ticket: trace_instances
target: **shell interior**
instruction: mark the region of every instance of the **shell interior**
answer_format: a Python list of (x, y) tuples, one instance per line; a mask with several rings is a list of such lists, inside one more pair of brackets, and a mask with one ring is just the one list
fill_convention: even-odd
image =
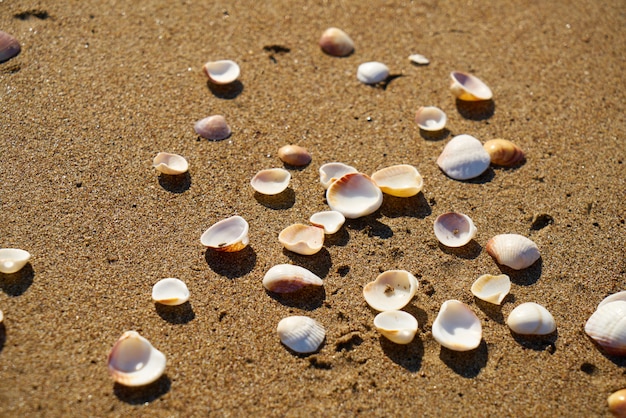
[(28, 262), (31, 258), (30, 253), (24, 250), (13, 248), (2, 248), (0, 251), (0, 273), (9, 274), (15, 273), (22, 269)]
[(369, 306), (378, 311), (387, 311), (398, 310), (407, 305), (414, 296), (418, 287), (418, 281), (412, 274), (404, 270), (390, 270), (382, 273), (373, 281), (364, 286), (363, 295)]
[(438, 240), (444, 245), (450, 247), (460, 247), (469, 243), (476, 235), (477, 229), (469, 216), (460, 213), (450, 212), (438, 216), (434, 222), (434, 232)]
[(319, 169), (320, 177), (320, 181), (323, 187), (327, 190), (331, 183), (332, 183), (346, 174), (352, 173), (356, 173), (359, 171), (357, 169), (351, 166), (338, 162), (330, 162), (322, 165)]
[(409, 344), (414, 338), (418, 329), (418, 323), (414, 316), (406, 312), (397, 310), (385, 311), (378, 314), (374, 319), (374, 325), (381, 334), (391, 341), (398, 344)]
[(379, 62), (367, 62), (360, 65), (357, 70), (357, 79), (361, 82), (365, 84), (376, 84), (385, 81), (388, 77), (390, 72), (388, 67), (384, 64)]
[(318, 227), (301, 224), (292, 224), (280, 232), (279, 237), (279, 241), (287, 250), (304, 255), (311, 255), (320, 251), (323, 245), (324, 239), (324, 230)]
[(206, 246), (214, 249), (218, 251), (232, 252), (241, 250), (248, 244), (249, 240), (248, 234), (249, 226), (245, 219), (239, 216), (234, 216), (217, 222), (204, 232), (201, 237), (201, 243)]
[(384, 168), (372, 174), (371, 178), (380, 189), (383, 192), (392, 196), (401, 197), (409, 197), (417, 195), (423, 189), (423, 179), (416, 168), (410, 165), (396, 165)]
[(500, 275), (494, 275), (486, 274), (479, 277), (473, 284), (471, 288), (472, 294), (478, 298), (487, 302), (499, 305), (510, 291), (511, 287), (511, 282), (509, 276), (504, 274)]
[(322, 279), (307, 269), (299, 266), (287, 264), (280, 264), (274, 266), (267, 271), (263, 279), (263, 286), (269, 291), (277, 293), (289, 293), (297, 291), (306, 286), (323, 286)]
[(451, 75), (452, 82), (450, 87), (453, 94), (461, 100), (470, 101), (490, 100), (493, 96), (491, 89), (481, 80), (477, 77), (471, 74), (457, 71), (453, 71)]
[(214, 84), (228, 84), (234, 82), (240, 76), (240, 69), (237, 63), (231, 60), (221, 60), (215, 61), (207, 62), (203, 67), (205, 73)]
[(185, 283), (177, 278), (165, 278), (156, 283), (153, 287), (152, 292), (152, 299), (155, 301), (164, 305), (173, 306), (183, 304), (189, 300), (190, 293)]
[(188, 171), (189, 166), (187, 160), (183, 157), (179, 155), (162, 152), (159, 152), (155, 157), (153, 161), (153, 167), (158, 171), (164, 174), (171, 175), (177, 175), (182, 174)]
[(134, 331), (127, 331), (120, 338), (113, 347), (108, 357), (108, 368), (110, 373), (114, 380), (121, 384), (128, 386), (141, 386), (154, 382), (163, 374), (166, 364), (166, 359), (164, 354), (152, 346), (149, 341)]
[(298, 353), (311, 353), (317, 351), (325, 338), (325, 329), (320, 323), (309, 317), (305, 316), (291, 316), (281, 320), (277, 326), (277, 333), (282, 343), (290, 349)]
[(323, 228), (325, 234), (334, 234), (342, 227), (345, 222), (345, 216), (337, 211), (322, 211), (313, 214), (310, 218), (310, 222), (315, 226)]
[(418, 125), (422, 130), (429, 131), (438, 131), (442, 130), (445, 126), (447, 122), (447, 117), (445, 113), (440, 109), (431, 105), (426, 107), (420, 107), (416, 113), (415, 120)]
[(485, 247), (486, 251), (500, 264), (504, 265), (516, 270), (520, 270), (528, 267), (535, 263), (540, 257), (539, 249), (533, 241), (521, 235), (515, 234), (501, 234), (493, 237), (488, 241)]
[(288, 187), (291, 176), (290, 172), (281, 168), (273, 168), (259, 171), (252, 179), (250, 183), (254, 190), (265, 195), (275, 195), (281, 193)]
[(556, 331), (556, 324), (554, 319), (550, 312), (543, 306), (533, 302), (526, 302), (516, 307), (509, 315), (507, 319), (507, 324), (512, 331), (518, 334), (525, 335), (546, 335)]
[(466, 351), (474, 349), (478, 347), (482, 338), (482, 327), (479, 319), (468, 306), (457, 300), (448, 300), (442, 304), (441, 308), (432, 326), (432, 334), (436, 341), (446, 348), (457, 351)]
[(444, 148), (437, 160), (437, 164), (445, 174), (454, 179), (459, 180), (465, 180), (477, 177), (487, 170), (491, 162), (491, 158), (478, 139), (471, 136), (463, 134), (452, 138)]
[(351, 173), (345, 175), (332, 183), (326, 193), (327, 202), (331, 209), (340, 212), (347, 218), (353, 219), (368, 215), (379, 209), (383, 201), (382, 193), (380, 189), (369, 176), (361, 173)]

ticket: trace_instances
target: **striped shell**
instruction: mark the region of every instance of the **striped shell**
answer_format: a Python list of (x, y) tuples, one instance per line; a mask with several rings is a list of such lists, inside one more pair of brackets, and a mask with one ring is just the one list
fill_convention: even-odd
[(599, 345), (609, 354), (621, 356), (626, 356), (626, 301), (618, 300), (603, 304), (594, 312), (585, 324), (585, 332)]
[(516, 270), (520, 270), (528, 267), (535, 263), (540, 257), (539, 249), (533, 241), (523, 236), (516, 234), (501, 234), (493, 237), (488, 241), (485, 247), (486, 251), (500, 264), (504, 265)]
[(494, 139), (486, 142), (483, 146), (484, 148), (490, 156), (492, 164), (503, 166), (513, 166), (518, 165), (525, 161), (525, 155), (521, 148), (512, 142), (504, 139)]
[(318, 321), (306, 316), (291, 316), (281, 320), (278, 324), (277, 329), (278, 336), (283, 344), (295, 352), (300, 353), (311, 353), (317, 351), (319, 347), (325, 339), (325, 329)]
[(287, 264), (280, 264), (274, 266), (267, 271), (263, 280), (263, 286), (269, 291), (277, 293), (289, 293), (297, 291), (307, 286), (323, 286), (322, 279), (307, 269), (299, 266)]

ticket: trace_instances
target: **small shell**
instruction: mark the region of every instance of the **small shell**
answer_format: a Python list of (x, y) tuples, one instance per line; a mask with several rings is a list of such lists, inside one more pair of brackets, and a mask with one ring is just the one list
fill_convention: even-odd
[(585, 325), (585, 332), (610, 355), (626, 356), (626, 301), (618, 300), (600, 305), (587, 321)]
[(371, 178), (381, 190), (383, 192), (392, 196), (401, 197), (409, 197), (417, 195), (423, 189), (423, 178), (414, 166), (403, 164), (401, 165), (396, 165), (384, 168), (372, 174)]
[(2, 324), (4, 317), (3, 313), (0, 309), (0, 324)]
[(478, 347), (482, 338), (482, 327), (479, 319), (471, 309), (463, 303), (457, 300), (449, 300), (443, 303), (437, 316), (432, 326), (432, 334), (436, 341), (446, 348), (457, 351), (468, 351)]
[(299, 266), (287, 264), (280, 264), (274, 266), (268, 270), (263, 279), (263, 286), (269, 291), (277, 293), (289, 293), (297, 291), (306, 286), (323, 286), (322, 279), (307, 269)]
[(438, 240), (444, 245), (450, 247), (460, 247), (465, 245), (471, 241), (474, 237), (476, 235), (477, 229), (469, 216), (461, 213), (450, 212), (438, 216), (434, 222), (434, 232)]
[(501, 234), (493, 237), (488, 241), (485, 247), (486, 251), (500, 264), (504, 265), (516, 270), (520, 270), (528, 267), (535, 263), (540, 257), (539, 249), (533, 241), (523, 236), (516, 234)]
[(278, 153), (278, 157), (286, 164), (293, 166), (305, 166), (310, 163), (312, 158), (310, 153), (303, 147), (295, 145), (285, 145), (279, 149)]
[(254, 190), (265, 195), (275, 195), (281, 193), (288, 187), (291, 175), (287, 170), (280, 168), (273, 168), (259, 171), (252, 179), (250, 183)]
[(293, 224), (281, 231), (279, 235), (279, 242), (288, 250), (303, 255), (311, 255), (320, 251), (323, 245), (324, 239), (324, 230), (315, 226), (311, 226), (302, 224)]
[(357, 169), (351, 166), (338, 162), (330, 162), (322, 165), (319, 169), (320, 177), (320, 181), (324, 189), (329, 189), (328, 188), (332, 183), (346, 174), (352, 173), (356, 173), (359, 171)]
[(217, 61), (211, 61), (204, 64), (203, 69), (204, 72), (213, 83), (221, 85), (234, 82), (240, 76), (240, 69), (237, 63), (231, 60), (221, 60)]
[(354, 43), (347, 33), (340, 29), (332, 27), (324, 31), (319, 41), (319, 45), (324, 52), (332, 56), (343, 57), (352, 53), (354, 49)]
[(418, 54), (413, 54), (408, 57), (408, 58), (411, 62), (420, 65), (428, 65), (430, 61), (424, 55)]
[(310, 218), (310, 223), (317, 227), (323, 228), (325, 234), (333, 234), (337, 232), (345, 222), (345, 216), (339, 212), (335, 211), (324, 211), (313, 214)]
[(527, 302), (521, 304), (511, 311), (507, 319), (507, 324), (512, 331), (518, 334), (525, 335), (544, 335), (552, 333), (556, 330), (556, 324), (554, 318), (546, 308), (534, 302)]
[(232, 132), (223, 115), (212, 115), (196, 122), (194, 126), (195, 132), (200, 136), (206, 139), (217, 141), (228, 138)]
[(0, 63), (4, 62), (18, 55), (21, 51), (21, 47), (18, 41), (12, 36), (5, 32), (0, 31)]
[(418, 124), (419, 128), (425, 131), (438, 131), (443, 130), (447, 122), (447, 117), (445, 113), (440, 109), (431, 105), (426, 107), (421, 107), (417, 110), (415, 118), (416, 123)]
[(617, 391), (610, 395), (607, 399), (609, 410), (615, 417), (620, 418), (626, 418), (626, 389), (622, 389)]
[(248, 244), (249, 240), (248, 234), (249, 226), (245, 219), (239, 216), (232, 216), (232, 217), (222, 220), (214, 224), (202, 234), (201, 239), (202, 244), (217, 251), (230, 252), (240, 251)]
[(525, 159), (524, 151), (512, 142), (504, 139), (494, 139), (486, 142), (483, 146), (490, 156), (491, 162), (493, 164), (503, 166), (514, 166), (522, 163)]
[(381, 334), (391, 341), (398, 344), (409, 344), (414, 338), (418, 329), (418, 322), (412, 315), (406, 312), (397, 310), (385, 311), (378, 314), (374, 319), (374, 325)]
[(166, 358), (164, 354), (152, 346), (149, 341), (134, 331), (126, 331), (115, 344), (108, 355), (108, 368), (109, 372), (115, 381), (126, 386), (141, 386), (154, 382), (163, 374), (166, 364)]
[(362, 64), (358, 67), (357, 74), (357, 79), (361, 82), (367, 84), (376, 84), (381, 82), (387, 79), (390, 72), (388, 67), (382, 63), (378, 62), (367, 62)]
[(10, 274), (15, 273), (22, 269), (28, 262), (31, 258), (30, 253), (24, 250), (12, 248), (2, 248), (0, 251), (0, 273)]
[(152, 291), (152, 299), (161, 304), (170, 306), (181, 305), (189, 300), (190, 293), (185, 283), (177, 278), (167, 278), (161, 280), (154, 285)]
[(500, 275), (494, 275), (486, 274), (481, 276), (475, 281), (471, 287), (472, 294), (478, 298), (487, 302), (500, 305), (502, 301), (510, 291), (511, 287), (511, 282), (509, 276), (504, 274)]
[(416, 278), (410, 272), (403, 270), (389, 270), (382, 273), (372, 282), (365, 285), (363, 291), (363, 295), (369, 306), (378, 311), (385, 311), (398, 310), (407, 305), (414, 296), (417, 291), (419, 284)]
[(153, 167), (158, 171), (164, 174), (171, 175), (177, 175), (182, 174), (188, 171), (189, 166), (187, 160), (183, 157), (179, 155), (162, 152), (159, 152), (153, 160)]
[(454, 96), (461, 100), (468, 101), (473, 101), (490, 100), (493, 96), (491, 89), (482, 81), (477, 77), (471, 74), (455, 71), (450, 74), (452, 81), (450, 88)]
[(623, 291), (612, 294), (603, 299), (599, 304), (597, 308), (598, 309), (605, 304), (616, 301), (626, 301), (626, 291)]
[(281, 320), (278, 324), (277, 329), (278, 336), (283, 344), (292, 350), (298, 353), (311, 353), (317, 351), (319, 347), (325, 339), (325, 329), (320, 323), (309, 317), (305, 316), (291, 316)]
[(326, 195), (327, 202), (331, 209), (340, 212), (347, 218), (353, 219), (369, 215), (379, 209), (383, 201), (382, 193), (380, 189), (370, 177), (361, 173), (350, 173), (333, 182), (327, 190)]
[(485, 150), (479, 140), (472, 136), (463, 134), (452, 138), (444, 148), (437, 160), (437, 164), (445, 174), (454, 179), (459, 180), (465, 180), (474, 178), (479, 176), (489, 167), (491, 160), (489, 155)]

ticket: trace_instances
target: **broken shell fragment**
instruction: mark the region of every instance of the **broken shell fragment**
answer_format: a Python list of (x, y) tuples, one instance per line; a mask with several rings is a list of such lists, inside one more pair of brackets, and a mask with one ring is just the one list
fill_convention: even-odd
[(28, 262), (31, 258), (30, 253), (24, 250), (13, 248), (2, 248), (0, 251), (0, 273), (10, 274), (15, 273), (22, 269)]
[(507, 319), (507, 324), (512, 331), (518, 334), (525, 335), (546, 335), (556, 331), (556, 324), (554, 319), (550, 312), (543, 306), (533, 302), (527, 302), (521, 304), (511, 311)]
[(452, 81), (450, 88), (454, 96), (463, 101), (479, 101), (492, 99), (493, 95), (491, 89), (481, 80), (477, 77), (471, 74), (457, 71), (454, 71), (450, 74)]
[(365, 285), (363, 291), (363, 295), (369, 306), (378, 311), (389, 311), (401, 309), (409, 303), (417, 291), (419, 284), (417, 279), (410, 272), (403, 270), (389, 270), (382, 273), (372, 282)]
[(622, 300), (618, 300), (603, 304), (590, 316), (585, 325), (585, 332), (610, 355), (626, 356), (626, 301)]
[(482, 327), (479, 319), (471, 309), (463, 303), (457, 300), (449, 300), (443, 303), (437, 316), (432, 326), (432, 334), (436, 341), (443, 346), (454, 351), (468, 351), (478, 347), (482, 338)]
[(318, 227), (301, 224), (294, 224), (282, 230), (279, 235), (279, 242), (288, 250), (303, 255), (311, 255), (320, 251), (323, 245), (324, 239), (324, 230)]
[(501, 139), (494, 139), (486, 142), (483, 146), (490, 156), (491, 163), (497, 165), (511, 167), (522, 163), (525, 159), (524, 152), (515, 144), (509, 140)]
[(425, 107), (420, 107), (416, 113), (415, 120), (421, 130), (433, 132), (443, 130), (447, 122), (447, 117), (444, 111), (434, 106), (427, 106)]
[(161, 304), (171, 306), (181, 305), (189, 300), (190, 293), (185, 283), (177, 278), (165, 278), (156, 283), (153, 287), (152, 292), (152, 299)]
[(307, 286), (323, 286), (322, 279), (307, 269), (299, 266), (287, 264), (280, 264), (274, 266), (267, 271), (263, 279), (263, 286), (269, 291), (277, 293), (289, 293), (297, 291)]
[(249, 240), (248, 234), (249, 226), (245, 219), (240, 216), (233, 216), (218, 222), (213, 225), (202, 234), (201, 239), (202, 244), (217, 251), (230, 252), (240, 251), (248, 244)]
[(428, 65), (430, 61), (424, 55), (418, 54), (413, 54), (408, 57), (411, 62), (418, 65)]
[(163, 374), (166, 364), (166, 358), (164, 354), (152, 346), (150, 342), (135, 331), (126, 331), (115, 344), (108, 355), (108, 368), (109, 372), (115, 381), (126, 386), (139, 386), (146, 385), (155, 381)]
[(232, 83), (240, 76), (240, 69), (237, 63), (231, 60), (219, 60), (217, 61), (210, 61), (204, 64), (203, 69), (204, 73), (208, 76), (211, 82), (221, 85)]
[(357, 72), (357, 79), (361, 82), (365, 84), (376, 84), (386, 80), (388, 77), (390, 72), (388, 67), (384, 64), (379, 62), (367, 62), (359, 65)]
[(324, 31), (319, 41), (319, 44), (322, 50), (329, 55), (333, 56), (342, 57), (349, 55), (354, 51), (354, 43), (347, 33), (340, 29), (332, 27)]
[(438, 216), (434, 222), (434, 232), (439, 242), (448, 247), (460, 247), (469, 243), (474, 237), (476, 235), (477, 229), (469, 216), (461, 213), (450, 212)]
[(306, 148), (300, 146), (294, 145), (285, 145), (279, 149), (278, 153), (278, 157), (286, 164), (293, 166), (305, 166), (311, 162), (311, 155)]
[(598, 309), (605, 304), (616, 301), (626, 301), (626, 291), (621, 291), (614, 294), (612, 294), (603, 299), (599, 304), (597, 308)]
[(347, 218), (353, 219), (368, 215), (379, 209), (383, 202), (382, 191), (370, 177), (361, 173), (350, 173), (343, 176), (331, 184), (327, 190), (326, 195), (327, 202), (331, 209), (340, 212)]
[(324, 189), (329, 189), (328, 188), (332, 183), (346, 174), (352, 173), (356, 173), (359, 171), (357, 169), (351, 166), (338, 162), (330, 162), (322, 165), (319, 169), (320, 177), (320, 181)]
[(325, 234), (333, 234), (337, 232), (343, 225), (345, 223), (345, 219), (344, 215), (337, 211), (324, 211), (313, 214), (310, 218), (310, 223), (317, 227), (323, 228)]
[(228, 138), (232, 132), (223, 115), (212, 115), (196, 122), (194, 126), (195, 132), (200, 136), (206, 139), (217, 141)]
[(153, 167), (158, 171), (164, 174), (169, 175), (177, 175), (182, 174), (188, 171), (189, 166), (187, 160), (183, 157), (179, 155), (162, 152), (159, 152), (153, 160)]
[(287, 170), (280, 168), (273, 168), (259, 171), (252, 179), (250, 183), (254, 190), (265, 195), (275, 195), (284, 191), (287, 188), (292, 175)]
[(497, 263), (504, 265), (516, 270), (520, 270), (528, 267), (535, 263), (540, 257), (539, 249), (533, 241), (521, 235), (515, 234), (501, 234), (493, 237), (488, 241), (485, 247), (486, 251), (495, 259)]
[(379, 170), (372, 174), (371, 178), (380, 189), (383, 192), (389, 195), (399, 197), (409, 197), (417, 195), (422, 189), (423, 185), (423, 178), (414, 166), (403, 164), (387, 167)]
[(291, 316), (281, 320), (278, 324), (277, 329), (278, 336), (283, 344), (295, 352), (300, 353), (311, 353), (317, 351), (319, 347), (325, 339), (325, 329), (318, 321), (306, 316)]
[(472, 136), (464, 134), (456, 136), (450, 140), (438, 158), (437, 163), (443, 172), (450, 177), (457, 180), (465, 180), (474, 178), (479, 176), (489, 167), (491, 160), (489, 154), (485, 150), (479, 140)]
[(7, 61), (12, 58), (18, 55), (21, 51), (21, 47), (17, 39), (12, 36), (4, 31), (0, 31), (0, 63)]
[(374, 319), (374, 325), (382, 335), (391, 341), (397, 344), (409, 344), (414, 338), (418, 329), (418, 322), (414, 316), (406, 312), (398, 310), (394, 310), (392, 311), (385, 311), (378, 314)]
[(499, 305), (510, 291), (511, 287), (511, 282), (509, 276), (504, 274), (500, 275), (494, 275), (486, 274), (481, 276), (475, 281), (471, 287), (472, 294), (478, 298), (487, 302)]
[(620, 418), (626, 418), (626, 388), (617, 391), (610, 395), (607, 399), (609, 410), (615, 417)]

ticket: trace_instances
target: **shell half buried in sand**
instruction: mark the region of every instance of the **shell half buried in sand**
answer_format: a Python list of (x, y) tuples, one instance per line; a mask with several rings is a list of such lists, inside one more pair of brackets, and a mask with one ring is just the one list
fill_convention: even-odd
[(353, 219), (368, 215), (373, 213), (380, 208), (383, 202), (382, 191), (370, 177), (361, 173), (350, 173), (343, 176), (331, 184), (327, 190), (326, 195), (327, 202), (331, 209), (340, 212), (347, 218)]
[(29, 261), (31, 258), (31, 254), (25, 250), (13, 248), (2, 248), (0, 251), (0, 273), (9, 274), (15, 273), (22, 269)]
[(152, 298), (154, 301), (164, 305), (171, 306), (181, 305), (189, 300), (190, 293), (185, 283), (177, 278), (165, 278), (156, 283), (153, 287), (152, 292)]
[(287, 264), (280, 264), (274, 266), (267, 271), (263, 279), (263, 286), (269, 291), (277, 293), (289, 293), (297, 291), (308, 286), (323, 286), (322, 279), (307, 269), (299, 266)]
[(509, 276), (504, 274), (496, 275), (485, 274), (481, 276), (475, 281), (471, 287), (471, 291), (473, 295), (482, 300), (491, 303), (499, 305), (508, 294), (511, 288), (511, 282)]
[(449, 212), (438, 216), (434, 222), (434, 232), (439, 242), (448, 247), (460, 247), (469, 243), (475, 236), (477, 232), (477, 229), (469, 216), (461, 213)]
[(249, 226), (245, 219), (240, 216), (232, 216), (232, 217), (222, 220), (214, 224), (202, 234), (201, 239), (202, 244), (217, 251), (230, 252), (240, 251), (248, 244), (249, 240), (248, 234)]
[(468, 351), (478, 347), (482, 338), (482, 327), (479, 319), (471, 309), (463, 303), (457, 300), (449, 300), (443, 303), (437, 316), (432, 326), (432, 334), (436, 341), (446, 348), (456, 351)]
[(164, 174), (169, 175), (179, 175), (187, 172), (189, 167), (187, 160), (183, 157), (179, 155), (163, 152), (159, 152), (153, 160), (153, 167), (158, 171)]
[(372, 174), (371, 178), (383, 193), (393, 196), (400, 197), (409, 197), (417, 195), (423, 189), (423, 179), (417, 169), (410, 165), (403, 164), (399, 165), (395, 165), (381, 169)]
[(382, 335), (391, 341), (397, 344), (409, 344), (414, 338), (418, 329), (418, 322), (414, 316), (406, 312), (398, 310), (391, 311), (385, 311), (378, 314), (374, 319), (374, 325), (381, 334)]
[(283, 344), (293, 351), (299, 353), (311, 353), (317, 351), (325, 338), (325, 329), (318, 321), (306, 316), (291, 316), (281, 320), (277, 326), (277, 332), (280, 339)]
[(369, 306), (378, 311), (389, 311), (401, 309), (409, 303), (416, 293), (419, 285), (418, 280), (410, 272), (403, 270), (389, 270), (382, 273), (372, 282), (365, 285), (363, 291), (363, 295)]
[(157, 380), (163, 374), (166, 364), (166, 358), (164, 354), (152, 346), (150, 342), (135, 331), (126, 331), (115, 344), (108, 355), (108, 369), (110, 374), (116, 382), (126, 386), (141, 386), (149, 384)]
[(284, 191), (288, 187), (291, 176), (290, 172), (281, 168), (272, 168), (259, 171), (252, 179), (250, 183), (254, 190), (265, 195), (277, 195)]
[(288, 250), (303, 255), (311, 255), (320, 251), (323, 245), (324, 239), (324, 229), (320, 227), (301, 224), (297, 223), (289, 226), (281, 231), (279, 235), (279, 242)]
[(240, 74), (240, 68), (237, 63), (231, 60), (219, 60), (217, 61), (210, 61), (204, 64), (203, 69), (204, 73), (209, 77), (210, 81), (216, 84), (222, 85), (231, 83), (237, 80)]

